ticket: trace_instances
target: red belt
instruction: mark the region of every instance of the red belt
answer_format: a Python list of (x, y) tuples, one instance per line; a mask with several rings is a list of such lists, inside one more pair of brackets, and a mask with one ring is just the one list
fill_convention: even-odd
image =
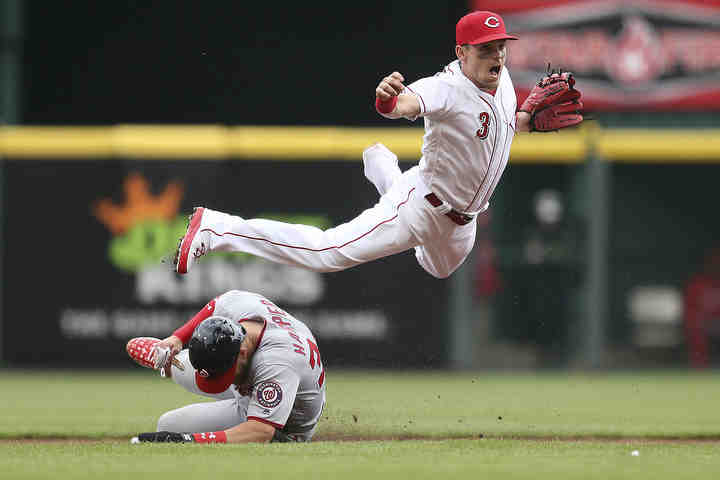
[[(475, 217), (457, 211), (453, 209), (448, 212), (444, 214), (449, 217), (452, 221), (458, 225), (462, 226), (467, 224), (474, 220)], [(426, 200), (434, 207), (439, 207), (444, 203), (432, 192), (425, 196)]]

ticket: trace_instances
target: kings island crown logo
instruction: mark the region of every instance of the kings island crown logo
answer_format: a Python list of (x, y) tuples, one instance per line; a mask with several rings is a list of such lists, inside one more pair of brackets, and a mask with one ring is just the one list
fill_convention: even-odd
[[(176, 275), (171, 263), (178, 241), (186, 232), (188, 216), (180, 211), (185, 189), (184, 185), (178, 181), (169, 181), (153, 191), (149, 180), (139, 173), (133, 171), (122, 182), (122, 199), (100, 198), (92, 204), (91, 212), (112, 234), (108, 247), (108, 260), (115, 268), (134, 277), (136, 299), (145, 305), (161, 301), (176, 304), (186, 304), (201, 301), (241, 285), (248, 289), (268, 296), (297, 304), (312, 304), (324, 295), (324, 283), (319, 273), (284, 265), (275, 264), (245, 253), (212, 252), (197, 265), (192, 275)], [(326, 215), (268, 212), (259, 212), (262, 218), (327, 228), (332, 224)]]
[(149, 263), (158, 263), (172, 252), (179, 238), (184, 234), (186, 227), (186, 217), (179, 214), (184, 188), (182, 184), (176, 181), (169, 182), (157, 195), (152, 193), (149, 181), (141, 174), (134, 172), (128, 175), (123, 182), (124, 203), (115, 203), (111, 198), (104, 198), (95, 202), (92, 208), (93, 215), (113, 234), (108, 250), (110, 262), (119, 269), (129, 272), (136, 272)]

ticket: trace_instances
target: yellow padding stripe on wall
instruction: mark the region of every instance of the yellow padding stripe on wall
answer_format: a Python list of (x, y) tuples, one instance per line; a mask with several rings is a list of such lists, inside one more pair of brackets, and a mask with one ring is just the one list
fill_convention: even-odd
[[(382, 142), (406, 161), (417, 161), (421, 154), (423, 129), (415, 127), (378, 128), (324, 127), (288, 127), (276, 126), (232, 127), (217, 125), (194, 125), (188, 126), (166, 125), (118, 125), (107, 127), (0, 127), (0, 155), (11, 158), (62, 159), (140, 158), (145, 159), (218, 159), (236, 158), (304, 161), (314, 159), (359, 161), (364, 148), (375, 142)], [(720, 161), (720, 130), (603, 130), (590, 125), (586, 128), (555, 133), (518, 134), (512, 146), (511, 161), (515, 163), (582, 163), (593, 148), (606, 160), (624, 162), (705, 162), (712, 163)]]
[(0, 154), (9, 157), (61, 158), (66, 157), (90, 157), (94, 158), (111, 156), (113, 152), (111, 137), (112, 128), (102, 127), (1, 127), (0, 132)]
[(616, 162), (637, 163), (720, 163), (720, 129), (670, 130), (615, 129), (599, 131), (597, 140), (597, 153), (602, 157)]

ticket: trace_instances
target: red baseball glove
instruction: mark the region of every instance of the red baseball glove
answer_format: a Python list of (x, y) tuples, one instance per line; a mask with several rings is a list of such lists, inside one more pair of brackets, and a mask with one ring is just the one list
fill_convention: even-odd
[(531, 114), (530, 131), (552, 131), (579, 124), (584, 119), (580, 113), (582, 102), (580, 102), (581, 92), (574, 88), (575, 80), (571, 72), (553, 71), (538, 82), (533, 88), (519, 110)]
[(531, 131), (538, 131), (543, 132), (552, 131), (576, 125), (583, 121), (583, 117), (580, 112), (582, 108), (582, 102), (576, 100), (574, 101), (552, 105), (536, 112), (531, 116), (530, 127)]

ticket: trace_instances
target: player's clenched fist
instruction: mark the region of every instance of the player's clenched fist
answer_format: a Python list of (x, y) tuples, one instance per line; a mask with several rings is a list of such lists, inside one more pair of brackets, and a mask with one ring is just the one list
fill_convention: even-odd
[(381, 80), (376, 89), (376, 97), (381, 101), (387, 101), (400, 94), (405, 87), (402, 82), (404, 82), (404, 77), (398, 72), (394, 72)]
[(375, 104), (377, 112), (387, 118), (394, 118), (405, 117), (415, 119), (420, 112), (419, 101), (413, 96), (405, 95), (399, 96), (406, 89), (403, 83), (405, 79), (399, 72), (394, 72), (381, 80), (376, 89), (376, 100)]

